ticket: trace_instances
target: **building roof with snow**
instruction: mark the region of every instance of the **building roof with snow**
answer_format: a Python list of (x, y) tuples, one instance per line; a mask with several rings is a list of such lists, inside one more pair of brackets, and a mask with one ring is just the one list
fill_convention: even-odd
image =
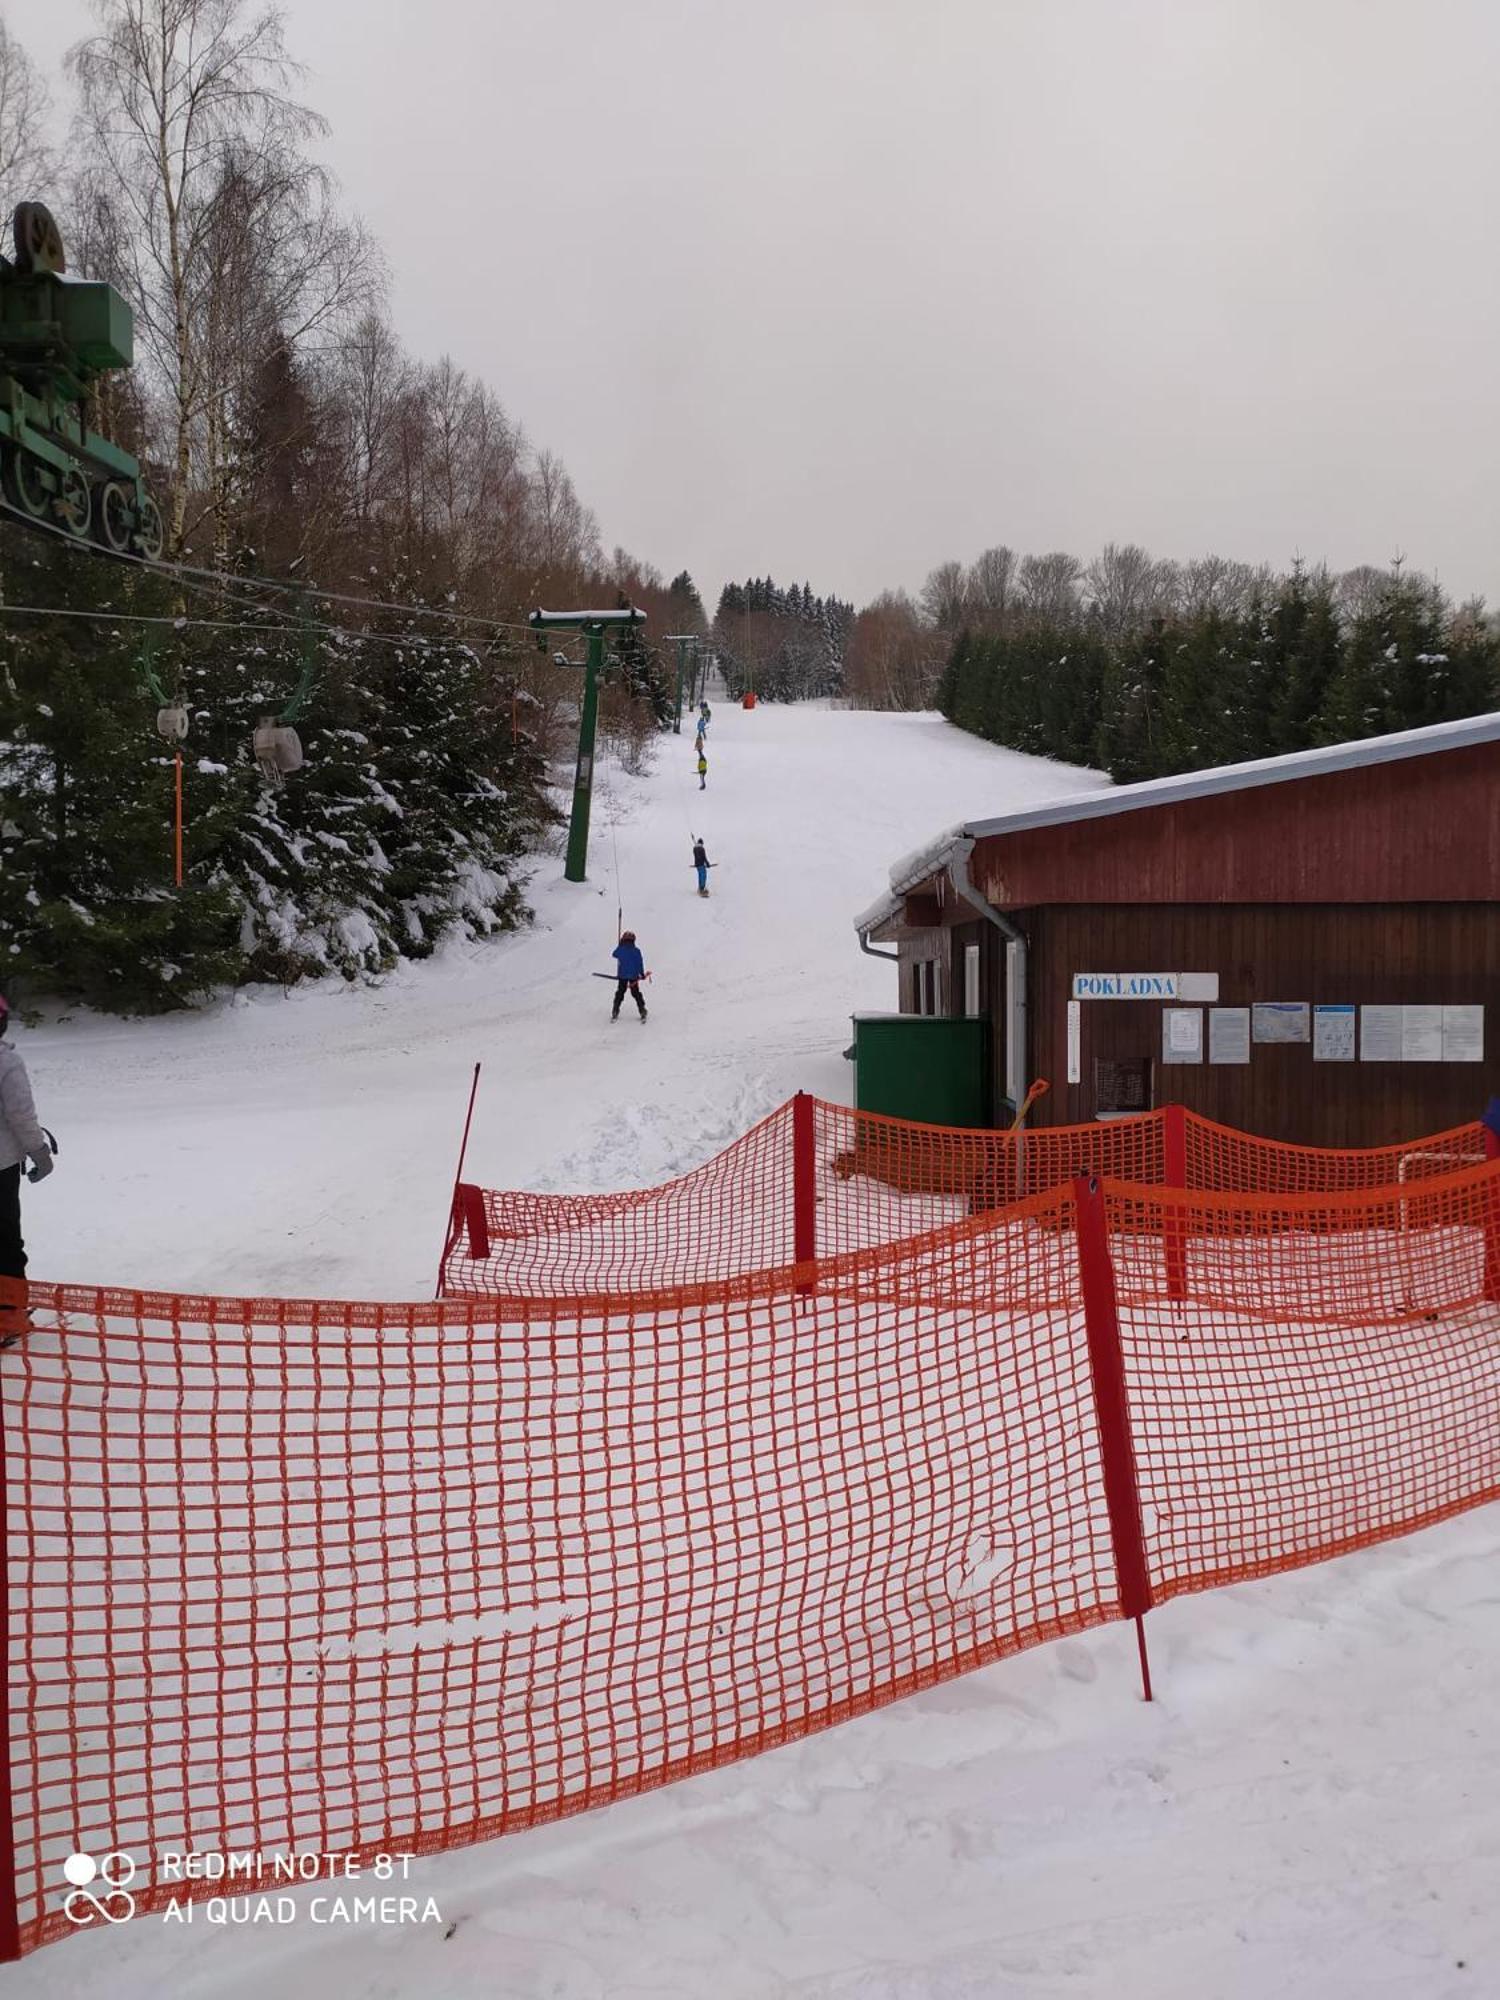
[[(891, 865), (888, 892), (855, 918), (855, 928), (866, 936), (897, 919), (906, 897), (939, 880), (951, 863), (974, 854), (973, 876), (999, 908), (1044, 901), (1428, 900), (1500, 899), (1500, 814), (1492, 806), (1500, 712), (1076, 795), (953, 826)], [(1095, 828), (1130, 815), (1130, 827)], [(1435, 790), (1432, 760), (1442, 758)]]

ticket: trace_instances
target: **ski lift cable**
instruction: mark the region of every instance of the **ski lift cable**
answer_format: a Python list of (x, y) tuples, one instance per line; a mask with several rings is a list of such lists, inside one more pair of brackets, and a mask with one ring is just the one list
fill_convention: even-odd
[(617, 921), (616, 936), (618, 941), (623, 932), (623, 895), (618, 852), (617, 831), (612, 819), (610, 823), (617, 899)]
[(491, 631), (523, 633), (534, 638), (531, 626), (519, 622), (495, 620), (476, 613), (376, 599), (331, 591), (303, 580), (268, 578), (257, 573), (237, 574), (181, 563), (171, 563), (127, 553), (115, 554), (50, 523), (35, 518), (0, 495), (0, 510), (30, 529), (53, 537), (75, 552), (190, 583), (194, 580), (223, 587), (258, 588), (356, 608), (389, 611), (408, 616), (438, 618), (460, 625), (475, 625)]
[(0, 602), (0, 620), (8, 616), (37, 616), (113, 624), (182, 629), (205, 629), (264, 634), (280, 638), (294, 637), (304, 632), (346, 640), (355, 645), (374, 643), (425, 651), (435, 650), (440, 643), (422, 635), (394, 635), (360, 631), (319, 623), (262, 623), (246, 620), (224, 620), (185, 616), (53, 606), (26, 605)]

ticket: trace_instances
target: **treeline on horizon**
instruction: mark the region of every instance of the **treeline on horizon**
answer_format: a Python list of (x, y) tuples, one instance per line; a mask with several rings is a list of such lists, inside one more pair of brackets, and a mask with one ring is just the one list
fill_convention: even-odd
[(831, 596), (816, 596), (807, 583), (780, 588), (769, 576), (726, 585), (720, 594), (711, 632), (717, 667), (731, 695), (737, 699), (753, 689), (758, 698), (787, 701), (840, 696), (845, 688), (845, 655), (855, 618), (854, 606)]
[(1500, 703), (1500, 636), (1478, 600), (1454, 605), (1434, 581), (1395, 565), (1336, 573), (1296, 564), (1283, 575), (1212, 556), (1187, 565), (1158, 561), (1136, 545), (1111, 545), (1088, 565), (1062, 553), (1026, 558), (1000, 547), (969, 566), (948, 563), (931, 573), (918, 601), (897, 592), (878, 599), (854, 620), (846, 660), (846, 693), (855, 706), (938, 709), (956, 725), (1007, 748), (1101, 769), (1126, 782), (1432, 724), (1487, 711)]

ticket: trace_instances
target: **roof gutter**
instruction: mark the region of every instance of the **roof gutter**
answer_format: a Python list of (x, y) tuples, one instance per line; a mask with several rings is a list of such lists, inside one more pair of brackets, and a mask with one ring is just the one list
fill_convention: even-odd
[(958, 895), (999, 932), (1007, 945), (1014, 948), (1015, 958), (1007, 963), (1007, 1018), (1005, 1095), (1017, 1108), (1023, 1103), (1028, 1085), (1028, 943), (1025, 932), (1010, 918), (995, 908), (975, 885), (968, 870), (977, 839), (965, 830), (951, 846), (947, 859), (949, 874)]
[(885, 950), (872, 946), (869, 941), (867, 928), (859, 927), (857, 933), (862, 952), (874, 958), (900, 963), (900, 950)]

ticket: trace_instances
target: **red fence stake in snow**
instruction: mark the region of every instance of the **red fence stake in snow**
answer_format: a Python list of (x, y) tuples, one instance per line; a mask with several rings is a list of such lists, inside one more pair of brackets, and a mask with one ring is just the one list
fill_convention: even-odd
[[(793, 1167), (793, 1219), (794, 1261), (799, 1264), (811, 1263), (817, 1255), (816, 1228), (816, 1201), (815, 1099), (807, 1093), (798, 1091), (793, 1100), (792, 1139)], [(797, 1287), (803, 1293), (813, 1291), (815, 1280), (810, 1276)]]
[[(1187, 1298), (1185, 1209), (1168, 1209), (1164, 1216), (1163, 1248), (1168, 1299), (1181, 1301)], [(1178, 1103), (1163, 1107), (1163, 1184), (1184, 1189), (1187, 1184), (1187, 1140), (1185, 1108)]]
[[(462, 1224), (463, 1208), (459, 1195), (482, 1064), (475, 1063), (451, 1199), (447, 1232), (439, 1266), (434, 1298), (442, 1298), (447, 1261)], [(484, 1252), (472, 1251), (476, 1255), (488, 1255), (487, 1243)], [(480, 1209), (482, 1229), (482, 1203)], [(472, 1237), (473, 1226), (471, 1221), (470, 1228)]]
[[(11, 1769), (11, 1726), (9, 1688), (11, 1652), (8, 1535), (7, 1471), (4, 1430), (0, 1424), (0, 1752), (0, 1829), (0, 1962), (10, 1962), (21, 1957), (14, 1818)], [(0, 1277), (0, 1303), (18, 1313), (26, 1308), (27, 1292), (24, 1281)]]
[(1152, 1603), (1118, 1317), (1115, 1276), (1109, 1248), (1104, 1197), (1097, 1178), (1079, 1175), (1073, 1184), (1077, 1216), (1078, 1255), (1089, 1359), (1105, 1489), (1122, 1616), (1135, 1621), (1145, 1701), (1153, 1700), (1143, 1620)]
[[(1483, 1297), (1487, 1303), (1500, 1301), (1500, 1202), (1492, 1201), (1488, 1206), (1484, 1235)], [(1483, 1130), (1486, 1161), (1492, 1162), (1500, 1157), (1500, 1135), (1486, 1123)]]

